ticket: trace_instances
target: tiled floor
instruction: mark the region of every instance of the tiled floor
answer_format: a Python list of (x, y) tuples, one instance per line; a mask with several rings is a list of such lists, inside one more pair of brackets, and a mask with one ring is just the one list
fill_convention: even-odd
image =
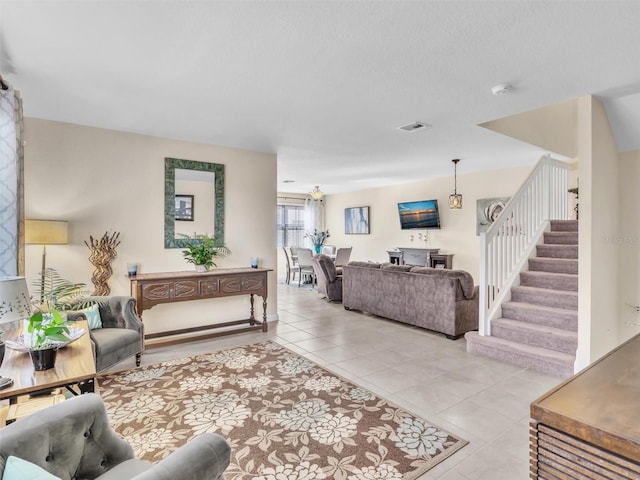
[(419, 480), (512, 480), (528, 478), (528, 427), (529, 403), (540, 395), (559, 383), (560, 379), (466, 353), (464, 337), (454, 342), (441, 335), (357, 312), (343, 310), (342, 304), (329, 304), (308, 287), (287, 286), (280, 283), (278, 294), (279, 321), (270, 324), (268, 333), (255, 332), (147, 350), (142, 358), (144, 364), (271, 339), (419, 415), (471, 442), (467, 446), (422, 476)]

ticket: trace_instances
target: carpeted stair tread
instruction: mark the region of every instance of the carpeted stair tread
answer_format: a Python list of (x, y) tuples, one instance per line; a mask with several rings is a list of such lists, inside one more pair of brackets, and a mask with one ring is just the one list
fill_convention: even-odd
[(578, 245), (549, 244), (545, 244), (536, 246), (536, 257), (559, 258), (578, 259)]
[(544, 232), (544, 244), (554, 244), (577, 245), (578, 243), (578, 232), (569, 232), (562, 231), (558, 232)]
[(474, 353), (493, 358), (524, 367), (565, 378), (570, 377), (573, 373), (575, 357), (565, 353), (519, 343), (493, 336), (480, 336), (476, 331), (465, 333), (465, 338), (467, 342), (467, 352)]
[(549, 306), (559, 308), (564, 308), (574, 310), (578, 310), (578, 292), (555, 290), (526, 286), (517, 286), (511, 288), (511, 300), (516, 302), (529, 303), (537, 305)]
[(530, 271), (543, 271), (555, 273), (561, 273), (578, 274), (578, 259), (552, 258), (545, 258), (533, 257), (528, 260), (528, 266)]
[(507, 302), (502, 305), (502, 317), (540, 325), (544, 325), (556, 328), (577, 332), (578, 328), (578, 311), (566, 309), (511, 301)]
[(551, 220), (550, 225), (551, 231), (571, 231), (578, 232), (578, 220)]
[(520, 273), (520, 281), (521, 285), (550, 289), (554, 289), (570, 291), (578, 291), (578, 275), (574, 274), (534, 271), (525, 271)]
[(493, 336), (512, 341), (533, 346), (575, 355), (578, 340), (577, 333), (562, 329), (542, 325), (538, 325), (506, 318), (498, 318), (491, 322), (491, 331)]

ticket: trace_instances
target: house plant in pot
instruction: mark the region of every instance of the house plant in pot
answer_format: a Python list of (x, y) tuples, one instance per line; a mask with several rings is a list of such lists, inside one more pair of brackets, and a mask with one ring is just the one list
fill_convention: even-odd
[(70, 328), (71, 322), (67, 322), (65, 310), (73, 310), (85, 307), (94, 302), (87, 301), (82, 298), (87, 293), (83, 290), (85, 283), (73, 283), (61, 277), (56, 270), (49, 268), (44, 271), (43, 279), (35, 283), (37, 292), (36, 297), (41, 300), (40, 304), (34, 305), (35, 311), (26, 322), (24, 340), (34, 365), (35, 370), (39, 371), (54, 368), (57, 349), (70, 342)]
[(187, 239), (185, 246), (185, 250), (182, 251), (184, 258), (190, 263), (195, 265), (196, 271), (200, 272), (204, 272), (217, 265), (214, 261), (214, 257), (223, 257), (231, 253), (221, 237), (217, 236), (209, 236), (205, 234), (195, 234), (191, 237), (184, 235), (182, 236)]
[(30, 339), (30, 348), (29, 353), (36, 371), (46, 370), (55, 366), (56, 354), (61, 342), (65, 342), (69, 340), (67, 335), (69, 332), (69, 323), (63, 315), (57, 310), (50, 310), (46, 312), (38, 310), (28, 320), (28, 331)]

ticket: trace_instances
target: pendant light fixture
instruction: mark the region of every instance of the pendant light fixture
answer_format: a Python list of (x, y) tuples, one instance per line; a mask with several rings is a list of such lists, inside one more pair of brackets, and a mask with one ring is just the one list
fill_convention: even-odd
[(319, 186), (316, 185), (310, 194), (313, 199), (316, 200), (320, 200), (324, 195), (324, 193), (320, 190)]
[(453, 159), (452, 161), (454, 164), (454, 194), (449, 195), (449, 205), (450, 209), (462, 209), (462, 195), (457, 193), (457, 164), (461, 159)]

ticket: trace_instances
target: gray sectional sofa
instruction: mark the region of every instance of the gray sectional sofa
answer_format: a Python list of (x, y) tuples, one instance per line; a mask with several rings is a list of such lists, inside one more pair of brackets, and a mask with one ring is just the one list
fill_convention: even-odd
[(467, 332), (478, 328), (479, 303), (478, 287), (473, 285), (473, 279), (468, 272), (459, 270), (450, 270), (389, 264), (391, 263), (351, 262), (344, 267), (343, 280), (343, 304), (346, 309), (355, 309), (431, 330), (443, 333), (450, 339), (455, 339)]

